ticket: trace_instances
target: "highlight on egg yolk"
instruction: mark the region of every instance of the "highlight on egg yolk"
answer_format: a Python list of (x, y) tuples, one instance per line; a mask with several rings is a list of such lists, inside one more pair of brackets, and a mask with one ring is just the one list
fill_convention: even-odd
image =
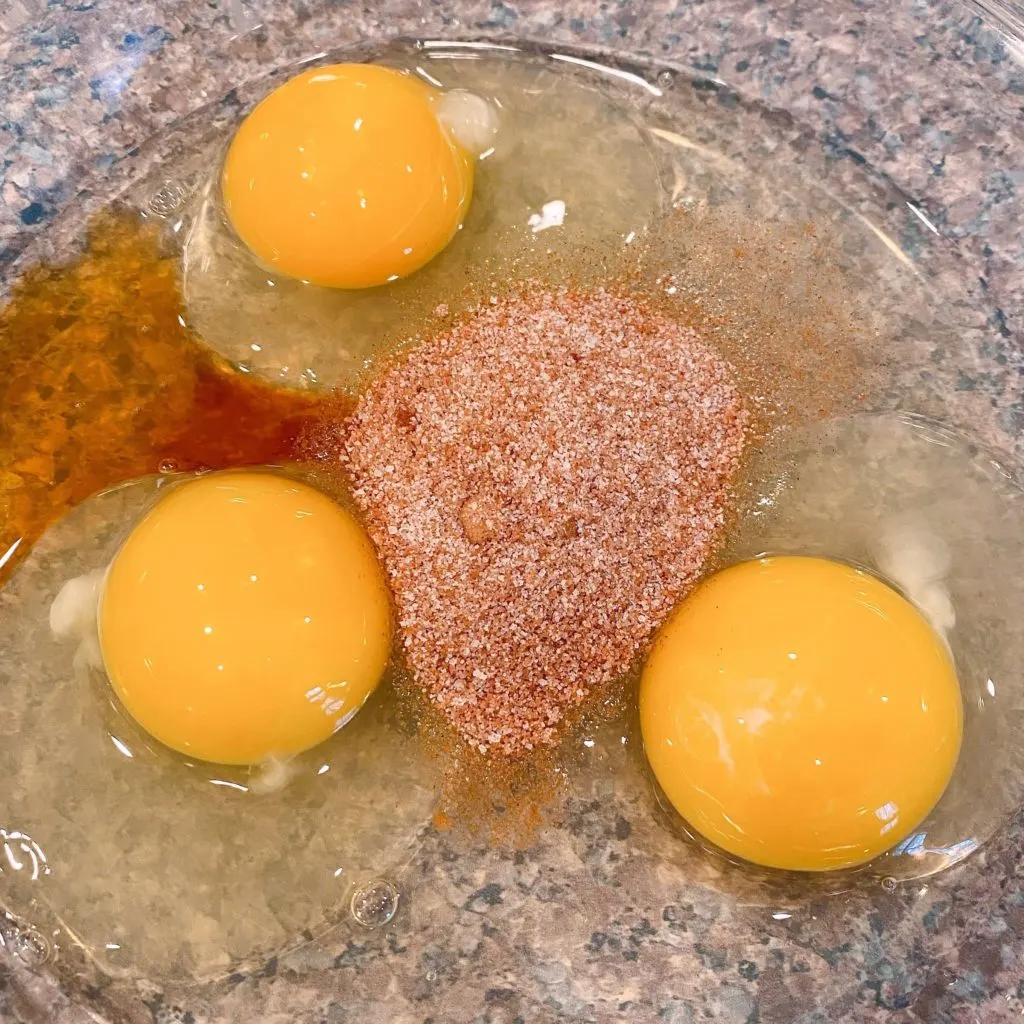
[(438, 119), (436, 108), (442, 94), (408, 72), (371, 64), (339, 64), (309, 69), (272, 92), (244, 120), (230, 145), (222, 175), (222, 193), (227, 215), (240, 238), (263, 264), (288, 276), (324, 286), (353, 289), (379, 285), (418, 270), (445, 247), (461, 225), (472, 197), (473, 162)]
[(658, 782), (677, 811), (697, 832), (735, 856), (769, 867), (809, 871), (843, 868), (869, 861), (906, 838), (930, 812), (946, 788), (959, 754), (963, 712), (958, 681), (947, 647), (915, 607), (883, 581), (850, 566), (816, 557), (767, 557), (735, 565), (705, 580), (679, 607), (659, 635), (642, 674), (639, 710), (645, 750)]
[(299, 482), (265, 471), (228, 471), (199, 477), (172, 490), (136, 526), (116, 556), (104, 581), (99, 612), (100, 643), (106, 671), (124, 707), (155, 739), (192, 758), (226, 764), (254, 764), (273, 756), (287, 757), (320, 743), (348, 721), (378, 684), (389, 656), (391, 621), (385, 584), (370, 541), (352, 515), (319, 491)]

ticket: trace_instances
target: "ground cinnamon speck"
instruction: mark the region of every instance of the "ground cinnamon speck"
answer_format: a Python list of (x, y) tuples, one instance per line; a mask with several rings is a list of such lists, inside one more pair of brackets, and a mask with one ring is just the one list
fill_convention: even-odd
[(342, 459), (354, 479), (354, 493), (393, 585), (402, 643), (419, 684), (465, 739), (481, 750), (514, 754), (556, 741), (559, 724), (572, 709), (626, 671), (651, 634), (695, 582), (721, 528), (726, 487), (740, 457), (747, 418), (727, 364), (689, 329), (653, 311), (639, 300), (604, 292), (547, 292), (527, 286), (509, 298), (492, 299), (448, 332), (423, 343), (371, 384), (346, 426)]

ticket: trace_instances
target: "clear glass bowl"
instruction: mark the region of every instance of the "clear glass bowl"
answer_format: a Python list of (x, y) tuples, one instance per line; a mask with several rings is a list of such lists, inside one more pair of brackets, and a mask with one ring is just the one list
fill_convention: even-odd
[[(115, 196), (169, 225), (189, 213), (195, 184), (183, 155), (218, 146), (227, 128), (298, 61), (351, 41), (345, 56), (366, 57), (392, 35), (494, 40), (535, 55), (554, 49), (599, 88), (624, 96), (658, 139), (670, 202), (747, 205), (759, 221), (806, 217), (826, 226), (846, 279), (867, 296), (894, 349), (879, 410), (909, 410), (968, 431), (1008, 465), (1020, 456), (1018, 354), (1011, 327), (1020, 311), (1018, 212), (974, 154), (983, 151), (1010, 168), (1022, 145), (1004, 133), (1013, 122), (1014, 73), (999, 43), (955, 10), (943, 9), (938, 25), (878, 6), (762, 12), (742, 3), (722, 3), (697, 15), (668, 8), (560, 11), (541, 5), (444, 5), (410, 11), (401, 3), (360, 15), (328, 5), (306, 4), (299, 15), (228, 3), (188, 33), (169, 5), (153, 3), (143, 13), (110, 5), (92, 53), (83, 20), (71, 13), (40, 43), (22, 22), (0, 75), (21, 85), (35, 105), (28, 123), (43, 121), (40, 76), (18, 69), (24, 52), (58, 53), (62, 37), (106, 112), (91, 131), (134, 147), (114, 160), (100, 159), (86, 191), (30, 238), (12, 235), (5, 283), (35, 261), (73, 252), (85, 217)], [(235, 964), (211, 980), (144, 978), (96, 955), (69, 921), (47, 912), (44, 894), (37, 919), (0, 921), (5, 950), (0, 965), (16, 982), (0, 992), (0, 1010), (31, 1019), (184, 1020), (189, 1019), (438, 1020), (868, 1020), (902, 1008), (930, 1021), (972, 1012), (987, 1021), (1020, 1008), (1013, 965), (1020, 955), (1019, 819), (1011, 816), (987, 846), (952, 869), (902, 885), (886, 869), (861, 878), (805, 881), (753, 873), (682, 839), (646, 774), (632, 716), (611, 714), (573, 754), (560, 818), (521, 849), (425, 823), (403, 862), (389, 864), (385, 878), (363, 877), (327, 926), (256, 962)], [(30, 898), (49, 878), (30, 839), (0, 818), (8, 859), (0, 879), (0, 904)], [(932, 197), (920, 168), (943, 164), (962, 181)], [(80, 159), (70, 183), (54, 191), (56, 206), (86, 183)], [(977, 217), (968, 207), (977, 188), (996, 196)], [(977, 97), (948, 99), (961, 79), (977, 82)], [(948, 72), (924, 55), (928, 49), (955, 65)], [(0, 667), (2, 684), (24, 665)]]

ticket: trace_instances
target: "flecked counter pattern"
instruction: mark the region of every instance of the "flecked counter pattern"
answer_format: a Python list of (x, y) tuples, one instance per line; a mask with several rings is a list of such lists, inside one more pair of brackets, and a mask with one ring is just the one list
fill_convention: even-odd
[[(1001, 40), (964, 8), (948, 2), (692, 0), (538, 2), (387, 0), (378, 3), (252, 0), (8, 0), (0, 11), (0, 278), (7, 282), (53, 246), (52, 223), (84, 191), (77, 217), (109, 195), (106, 173), (143, 141), (206, 102), (295, 59), (373, 37), (525, 38), (647, 56), (713, 78), (790, 115), (813, 133), (827, 162), (856, 164), (906, 193), (946, 241), (962, 287), (950, 303), (967, 339), (991, 361), (962, 387), (991, 404), (1013, 447), (1022, 435), (1020, 328), (1024, 305), (1024, 70)], [(523, 852), (495, 849), (428, 829), (408, 871), (412, 895), (389, 928), (299, 950), (203, 990), (139, 988), (107, 992), (102, 981), (73, 1001), (45, 974), (34, 975), (0, 953), (0, 1020), (78, 1024), (99, 1019), (162, 1024), (444, 1022), (646, 1021), (691, 1024), (705, 1020), (744, 1024), (892, 1021), (896, 1024), (997, 1024), (1024, 1016), (1024, 820), (1020, 816), (986, 849), (957, 869), (895, 894), (881, 892), (787, 917), (727, 913), (702, 885), (664, 886), (645, 839), (645, 815), (607, 820), (597, 799), (572, 803), (564, 827)]]

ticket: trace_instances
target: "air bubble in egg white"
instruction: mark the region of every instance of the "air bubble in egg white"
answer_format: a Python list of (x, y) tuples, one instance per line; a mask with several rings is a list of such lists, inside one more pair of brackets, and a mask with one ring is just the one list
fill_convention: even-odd
[(397, 887), (386, 879), (374, 878), (357, 887), (353, 893), (350, 902), (351, 914), (357, 922), (367, 928), (379, 927), (391, 921), (397, 911), (400, 897)]
[(42, 967), (51, 959), (51, 948), (45, 937), (36, 929), (30, 926), (22, 926), (14, 931), (6, 941), (7, 948), (22, 964), (31, 969), (36, 970)]

